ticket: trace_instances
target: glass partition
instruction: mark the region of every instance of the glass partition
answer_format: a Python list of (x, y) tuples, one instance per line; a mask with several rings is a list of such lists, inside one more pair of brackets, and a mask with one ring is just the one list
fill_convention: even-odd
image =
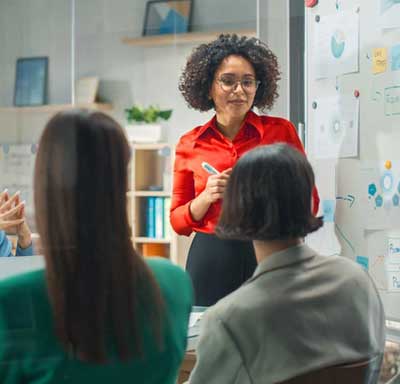
[[(10, 197), (20, 190), (20, 201), (26, 201), (25, 214), (35, 242), (37, 238), (36, 227), (33, 216), (33, 169), (39, 137), (47, 120), (57, 111), (70, 107), (72, 100), (72, 74), (73, 70), (72, 59), (72, 4), (70, 0), (66, 0), (33, 2), (29, 0), (0, 1), (0, 44), (2, 51), (0, 58), (1, 75), (0, 80), (0, 190), (7, 188)], [(9, 238), (12, 242), (15, 253), (16, 242), (15, 229), (11, 228)], [(39, 247), (35, 246), (36, 252), (39, 252)]]

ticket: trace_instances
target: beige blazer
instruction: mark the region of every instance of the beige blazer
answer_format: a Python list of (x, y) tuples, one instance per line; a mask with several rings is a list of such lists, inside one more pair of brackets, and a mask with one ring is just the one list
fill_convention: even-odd
[(274, 254), (259, 264), (253, 276), (244, 285), (209, 309), (204, 316), (197, 351), (197, 362), (190, 378), (190, 384), (261, 384), (275, 383), (323, 367), (349, 362), (355, 362), (383, 352), (385, 339), (384, 324), (384, 313), (378, 293), (368, 274), (355, 262), (340, 256), (322, 257), (306, 245), (299, 245)]

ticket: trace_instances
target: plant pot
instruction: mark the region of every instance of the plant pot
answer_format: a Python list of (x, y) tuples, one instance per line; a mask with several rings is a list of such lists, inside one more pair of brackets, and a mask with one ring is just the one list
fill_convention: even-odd
[(125, 127), (127, 136), (129, 141), (139, 142), (140, 143), (144, 143), (159, 142), (163, 140), (163, 130), (161, 124), (130, 124)]

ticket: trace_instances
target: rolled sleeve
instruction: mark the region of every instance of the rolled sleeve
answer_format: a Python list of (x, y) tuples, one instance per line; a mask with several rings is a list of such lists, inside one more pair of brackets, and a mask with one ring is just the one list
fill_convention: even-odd
[(195, 197), (194, 178), (193, 173), (188, 166), (187, 161), (188, 156), (185, 150), (184, 151), (178, 143), (175, 157), (173, 181), (173, 187), (170, 214), (170, 223), (177, 234), (189, 236), (192, 232), (194, 227), (198, 227), (202, 223), (194, 220), (193, 219), (190, 212), (190, 204)]
[(0, 257), (9, 257), (13, 256), (13, 255), (11, 251), (12, 250), (12, 246), (10, 241), (7, 237), (4, 231), (0, 230)]
[(16, 256), (32, 256), (34, 254), (32, 242), (31, 245), (26, 248), (22, 248), (18, 245), (17, 244), (16, 252)]

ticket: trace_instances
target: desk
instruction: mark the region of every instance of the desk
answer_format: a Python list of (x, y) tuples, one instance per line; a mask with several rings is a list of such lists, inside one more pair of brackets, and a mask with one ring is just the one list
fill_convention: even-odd
[(178, 379), (177, 384), (182, 384), (186, 382), (189, 378), (191, 372), (196, 362), (196, 355), (194, 350), (190, 351), (187, 351), (179, 371)]
[(187, 345), (187, 349), (182, 363), (179, 372), (177, 384), (182, 384), (186, 382), (189, 378), (190, 374), (193, 369), (196, 362), (196, 353), (195, 351), (199, 337), (200, 332), (200, 328), (201, 316), (199, 318), (199, 313), (203, 313), (208, 307), (197, 306), (193, 306), (189, 321)]

